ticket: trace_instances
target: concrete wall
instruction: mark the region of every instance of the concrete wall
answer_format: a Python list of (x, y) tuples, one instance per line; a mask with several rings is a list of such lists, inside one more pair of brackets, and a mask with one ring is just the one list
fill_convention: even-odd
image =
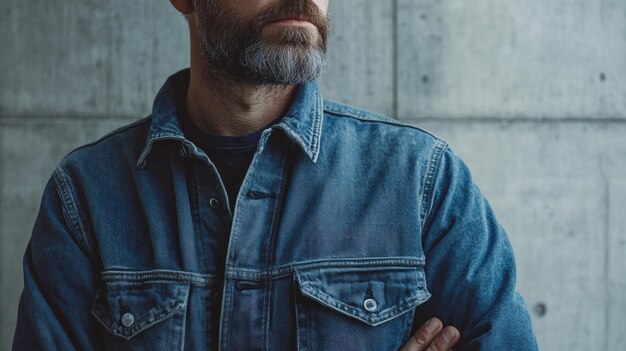
[[(626, 174), (626, 12), (624, 0), (528, 0), (524, 2), (437, 0), (333, 0), (331, 6), (334, 31), (329, 72), (321, 80), (324, 96), (384, 113), (425, 128), (446, 139), (468, 163), (480, 188), (484, 191), (509, 234), (516, 252), (519, 288), (532, 310), (534, 325), (542, 350), (620, 349), (626, 342)], [(164, 0), (66, 0), (60, 1), (0, 0), (0, 48), (0, 244), (0, 349), (10, 349), (19, 293), (22, 285), (21, 260), (36, 215), (44, 185), (58, 161), (73, 148), (148, 113), (154, 94), (169, 74), (187, 65), (186, 23)]]

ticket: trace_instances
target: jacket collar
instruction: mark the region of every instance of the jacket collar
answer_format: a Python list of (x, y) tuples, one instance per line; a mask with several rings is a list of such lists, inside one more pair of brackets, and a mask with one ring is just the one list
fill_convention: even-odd
[[(272, 129), (279, 129), (284, 131), (302, 150), (313, 163), (317, 162), (320, 149), (321, 130), (323, 118), (323, 101), (316, 82), (314, 81), (300, 85), (290, 109), (280, 121), (272, 126)], [(188, 89), (190, 69), (185, 69), (169, 77), (156, 96), (153, 106), (151, 124), (145, 146), (137, 162), (137, 167), (144, 168), (155, 143), (165, 140), (177, 140), (182, 142), (187, 141), (183, 133), (177, 114), (176, 105), (177, 97), (182, 95), (180, 89)]]

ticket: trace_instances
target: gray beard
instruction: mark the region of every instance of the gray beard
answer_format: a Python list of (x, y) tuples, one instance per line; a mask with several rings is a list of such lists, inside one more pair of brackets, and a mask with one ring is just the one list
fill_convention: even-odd
[(285, 45), (277, 48), (273, 48), (262, 42), (258, 41), (247, 47), (243, 56), (241, 64), (248, 70), (248, 76), (259, 83), (272, 84), (297, 84), (310, 82), (315, 79), (326, 69), (327, 63), (327, 56), (325, 52), (317, 47), (307, 49), (303, 47), (290, 45)]
[(284, 44), (272, 46), (260, 40), (255, 40), (242, 50), (233, 50), (233, 45), (226, 40), (222, 40), (210, 45), (203, 39), (205, 63), (209, 71), (217, 72), (225, 78), (248, 83), (288, 85), (306, 83), (316, 79), (326, 69), (328, 60), (327, 53), (321, 47), (306, 47), (302, 45)]
[(326, 51), (326, 43), (320, 38), (318, 43), (314, 43), (309, 33), (301, 30), (284, 30), (278, 44), (270, 44), (257, 37), (251, 38), (248, 33), (235, 26), (218, 34), (211, 34), (210, 25), (203, 20), (198, 20), (198, 27), (201, 37), (204, 57), (205, 73), (208, 73), (207, 79), (226, 79), (244, 83), (279, 85), (288, 85), (306, 83), (315, 79), (326, 69), (328, 59)]

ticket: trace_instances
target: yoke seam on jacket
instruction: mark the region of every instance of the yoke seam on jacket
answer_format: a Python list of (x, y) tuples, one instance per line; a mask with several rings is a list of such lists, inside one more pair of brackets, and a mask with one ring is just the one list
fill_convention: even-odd
[(66, 157), (81, 149), (96, 145), (116, 135), (137, 127), (139, 127), (148, 122), (151, 122), (152, 118), (152, 115), (150, 115), (120, 127), (109, 132), (103, 136), (96, 140), (80, 146), (72, 150), (68, 153)]
[(418, 126), (400, 121), (387, 116), (368, 111), (360, 110), (348, 105), (344, 105), (330, 100), (324, 100), (324, 112), (336, 118), (339, 117), (346, 117), (354, 119), (361, 122), (379, 123), (402, 128), (409, 128), (427, 135), (437, 141), (443, 141), (442, 139), (431, 132)]

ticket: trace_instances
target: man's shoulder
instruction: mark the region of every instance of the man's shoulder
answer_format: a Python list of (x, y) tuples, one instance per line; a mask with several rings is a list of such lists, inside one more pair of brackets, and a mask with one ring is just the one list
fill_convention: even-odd
[(59, 167), (68, 168), (82, 167), (91, 165), (96, 166), (119, 166), (121, 161), (134, 165), (137, 161), (145, 145), (152, 118), (152, 116), (148, 116), (138, 120), (128, 123), (108, 132), (103, 136), (91, 142), (78, 146), (65, 155), (59, 164)]
[(393, 118), (350, 105), (329, 100), (324, 100), (324, 111), (326, 116), (336, 117), (339, 122), (347, 121), (357, 121), (360, 129), (374, 130), (379, 133), (380, 128), (384, 129), (384, 135), (387, 142), (389, 142), (388, 138), (408, 138), (412, 140), (419, 140), (431, 144), (445, 144), (445, 141), (431, 132), (417, 126), (411, 124), (405, 123)]

